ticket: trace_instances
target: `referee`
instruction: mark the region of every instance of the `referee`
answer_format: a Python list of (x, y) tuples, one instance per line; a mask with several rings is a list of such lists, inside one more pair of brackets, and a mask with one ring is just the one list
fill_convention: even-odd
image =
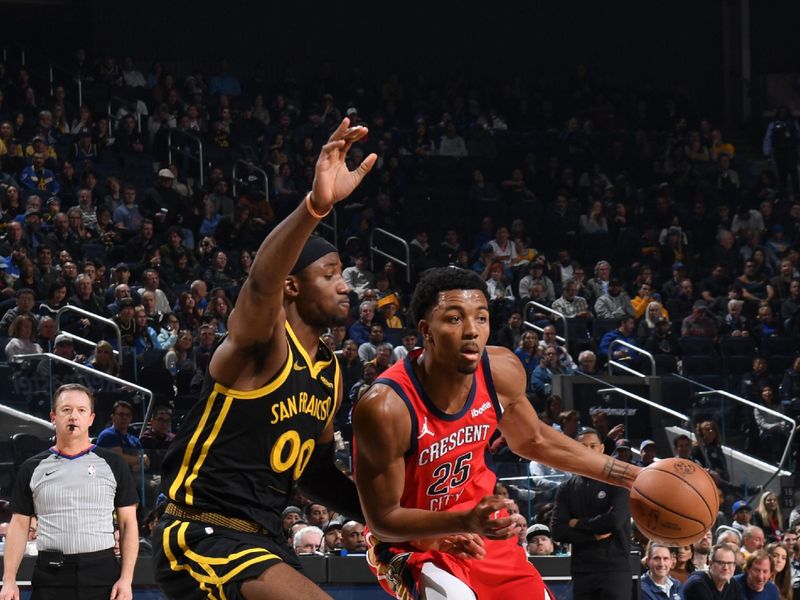
[[(0, 600), (20, 600), (20, 593), (15, 580), (25, 549), (31, 516), (38, 516), (37, 560), (32, 577), (32, 600), (128, 600), (132, 598), (132, 578), (138, 551), (136, 508), (138, 499), (131, 473), (121, 456), (93, 445), (89, 438), (89, 429), (94, 419), (94, 400), (89, 389), (79, 384), (65, 384), (56, 389), (50, 415), (56, 429), (56, 445), (24, 462), (16, 479), (11, 506), (13, 513), (5, 543), (3, 587), (0, 593)], [(114, 518), (115, 510), (120, 531), (121, 565), (115, 557)]]

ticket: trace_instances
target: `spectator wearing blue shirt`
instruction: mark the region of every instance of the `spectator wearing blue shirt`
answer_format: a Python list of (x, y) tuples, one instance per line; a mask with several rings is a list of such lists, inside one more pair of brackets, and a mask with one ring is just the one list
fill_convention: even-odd
[(525, 369), (529, 382), (532, 374), (538, 363), (539, 354), (537, 344), (537, 335), (532, 331), (525, 331), (522, 335), (520, 340), (519, 347), (515, 349), (514, 353), (521, 361)]
[(567, 373), (559, 363), (558, 354), (555, 346), (549, 346), (544, 349), (542, 359), (539, 365), (535, 368), (531, 377), (531, 388), (539, 397), (544, 398), (552, 392), (552, 378), (554, 374)]
[(101, 431), (96, 441), (96, 445), (121, 455), (130, 468), (135, 472), (140, 472), (143, 463), (146, 469), (149, 465), (149, 458), (142, 454), (142, 446), (138, 438), (127, 431), (133, 418), (133, 409), (129, 402), (121, 400), (114, 403), (111, 416), (112, 425)]
[(747, 558), (745, 563), (744, 572), (733, 577), (734, 581), (740, 586), (744, 597), (748, 600), (780, 600), (780, 595), (777, 586), (771, 581), (772, 565), (770, 557), (766, 550), (761, 549), (750, 554)]
[(135, 308), (135, 325), (134, 350), (137, 356), (141, 356), (146, 352), (150, 350), (161, 350), (161, 345), (158, 339), (158, 334), (153, 328), (148, 325), (148, 316), (143, 307), (140, 306)]
[(53, 171), (45, 167), (46, 156), (40, 152), (33, 153), (32, 165), (23, 168), (20, 174), (20, 182), (22, 186), (28, 190), (45, 193), (49, 196), (56, 195), (60, 192), (60, 185)]
[(374, 304), (369, 301), (364, 301), (359, 306), (359, 320), (353, 323), (350, 327), (348, 334), (349, 339), (355, 341), (359, 346), (369, 341), (371, 327), (374, 316)]
[(224, 95), (233, 97), (237, 97), (241, 95), (241, 86), (239, 81), (235, 76), (228, 73), (229, 64), (224, 58), (221, 62), (221, 68), (219, 74), (211, 76), (209, 80), (209, 93), (212, 95)]
[(130, 184), (126, 184), (123, 189), (123, 203), (116, 208), (113, 213), (112, 219), (117, 227), (127, 231), (135, 231), (141, 228), (143, 221), (143, 216), (137, 202), (137, 197), (136, 188)]
[(669, 546), (651, 541), (647, 549), (646, 561), (648, 569), (640, 580), (642, 600), (680, 600), (680, 582), (669, 575), (672, 558)]
[(621, 346), (616, 348), (612, 358), (608, 353), (610, 344), (615, 340), (621, 340), (630, 344), (635, 345), (636, 341), (633, 336), (635, 329), (635, 318), (626, 316), (620, 319), (617, 329), (607, 332), (602, 338), (598, 350), (598, 354), (605, 359), (624, 360), (628, 360), (632, 358), (629, 349)]

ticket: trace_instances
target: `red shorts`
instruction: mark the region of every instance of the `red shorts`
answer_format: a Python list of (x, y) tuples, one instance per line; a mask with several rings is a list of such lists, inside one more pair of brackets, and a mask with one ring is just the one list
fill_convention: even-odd
[(516, 537), (500, 541), (484, 539), (486, 554), (483, 559), (461, 559), (449, 554), (433, 551), (419, 551), (407, 544), (377, 543), (371, 533), (367, 533), (367, 541), (369, 548), (367, 555), (369, 566), (386, 592), (400, 600), (415, 600), (420, 598), (419, 584), (422, 567), (429, 562), (448, 572), (469, 586), (480, 600), (507, 600), (521, 598), (528, 600), (544, 600), (544, 584), (538, 571), (529, 563), (524, 549), (518, 545)]

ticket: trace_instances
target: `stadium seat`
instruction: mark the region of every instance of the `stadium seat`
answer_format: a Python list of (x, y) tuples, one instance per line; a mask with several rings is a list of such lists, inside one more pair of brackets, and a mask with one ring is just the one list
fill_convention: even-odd
[[(589, 320), (585, 318), (574, 318), (570, 319), (567, 319), (567, 337), (570, 343), (588, 339), (589, 331), (588, 326)], [(564, 334), (564, 324), (560, 319), (556, 318), (553, 321), (557, 334), (563, 336)], [(614, 328), (616, 328), (616, 321), (614, 324)]]
[(677, 361), (672, 355), (664, 354), (653, 355), (656, 365), (656, 371), (658, 375), (663, 376), (669, 375), (677, 372)]
[(709, 338), (699, 337), (680, 337), (679, 342), (683, 356), (711, 356), (715, 354), (713, 340)]
[(756, 340), (750, 336), (722, 336), (719, 341), (720, 349), (720, 353), (724, 356), (741, 356), (754, 357), (757, 349)]
[(764, 337), (761, 341), (760, 347), (762, 355), (769, 358), (775, 355), (792, 355), (797, 353), (798, 349), (798, 340), (788, 337), (778, 336), (780, 337)]
[(618, 327), (619, 321), (616, 319), (595, 319), (592, 324), (592, 337), (598, 344), (603, 336), (610, 331), (612, 331)]
[(730, 387), (735, 393), (739, 391), (739, 386), (743, 374), (747, 373), (752, 368), (752, 357), (746, 356), (735, 355), (733, 356), (722, 356), (723, 373), (728, 378)]
[(15, 471), (18, 472), (20, 467), (25, 460), (48, 448), (48, 442), (34, 435), (27, 433), (15, 433), (10, 438)]
[(712, 355), (689, 355), (683, 357), (682, 366), (683, 364), (683, 374), (688, 377), (692, 378), (692, 376), (719, 375), (721, 372), (721, 362), (719, 358)]
[(795, 359), (797, 358), (797, 354), (786, 355), (788, 354), (776, 354), (768, 356), (768, 371), (770, 374), (781, 375), (794, 364)]

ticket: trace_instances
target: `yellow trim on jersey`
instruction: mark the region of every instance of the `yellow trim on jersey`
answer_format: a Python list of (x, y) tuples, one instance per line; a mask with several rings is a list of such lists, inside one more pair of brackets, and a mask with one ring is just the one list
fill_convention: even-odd
[(200, 454), (195, 462), (191, 475), (187, 479), (185, 485), (185, 504), (189, 505), (193, 505), (193, 495), (191, 487), (193, 482), (197, 477), (202, 466), (208, 454), (210, 447), (216, 439), (223, 424), (229, 412), (234, 399), (231, 395), (225, 397), (223, 405), (211, 431), (208, 437), (202, 445)]
[(328, 428), (336, 413), (342, 408), (340, 403), (337, 407), (336, 403), (339, 399), (340, 377), (341, 377), (339, 361), (334, 358), (335, 369), (334, 376), (333, 401), (332, 406), (335, 408), (332, 408), (328, 417), (325, 427)]
[(306, 350), (299, 341), (287, 320), (286, 325), (286, 330), (292, 340), (297, 347), (299, 352), (306, 362), (306, 363), (313, 378), (316, 379), (318, 375), (322, 370), (330, 365), (332, 361), (337, 362), (333, 357), (331, 360), (316, 362), (312, 361)]
[(214, 391), (208, 397), (205, 408), (196, 428), (185, 451), (181, 466), (178, 473), (169, 490), (169, 494), (170, 499), (182, 502), (188, 504), (188, 503), (176, 497), (188, 470), (191, 459), (195, 446), (203, 431), (210, 415), (218, 392)]
[[(213, 591), (205, 587), (209, 584), (217, 587), (217, 591), (221, 600), (226, 600), (223, 586), (243, 570), (256, 563), (274, 559), (283, 560), (279, 557), (264, 548), (255, 547), (234, 553), (226, 557), (207, 557), (199, 554), (190, 549), (186, 541), (186, 532), (190, 524), (189, 522), (175, 521), (165, 529), (162, 536), (164, 551), (169, 561), (171, 569), (176, 572), (182, 570), (187, 571), (192, 578), (199, 583), (201, 590), (207, 592), (209, 599), (214, 600)], [(184, 557), (196, 563), (208, 574), (204, 575), (195, 570), (188, 564), (180, 564), (170, 545), (170, 535), (177, 525), (177, 532), (176, 540), (179, 548)], [(243, 562), (221, 577), (214, 570), (212, 565), (226, 565), (240, 558), (253, 554), (260, 554)]]
[(286, 380), (291, 372), (294, 358), (291, 346), (287, 339), (287, 357), (286, 361), (277, 377), (269, 383), (257, 389), (250, 391), (244, 391), (227, 387), (216, 381), (213, 390), (221, 395), (232, 396), (238, 399), (246, 400), (259, 398), (268, 395), (281, 386)]

